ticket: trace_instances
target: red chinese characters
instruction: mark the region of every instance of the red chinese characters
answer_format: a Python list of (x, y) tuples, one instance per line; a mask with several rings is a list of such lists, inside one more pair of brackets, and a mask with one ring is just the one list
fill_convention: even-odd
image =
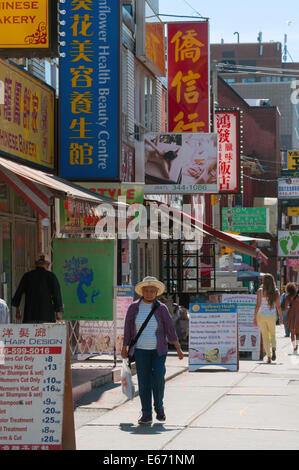
[(209, 101), (209, 52), (208, 29), (208, 22), (198, 22), (194, 23), (172, 23), (168, 24), (168, 128), (169, 132), (209, 132), (209, 116), (210, 112)]
[(239, 139), (238, 135), (239, 121), (239, 116), (237, 112), (216, 112), (216, 125), (219, 138), (218, 142), (219, 154), (218, 164), (219, 172), (219, 191), (230, 193), (238, 192), (239, 188)]

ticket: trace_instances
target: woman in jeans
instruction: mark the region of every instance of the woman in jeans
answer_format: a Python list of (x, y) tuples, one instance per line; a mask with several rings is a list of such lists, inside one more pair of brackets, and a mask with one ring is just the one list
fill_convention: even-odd
[(168, 342), (173, 343), (177, 351), (179, 359), (183, 359), (184, 355), (179, 344), (174, 324), (167, 307), (156, 299), (159, 296), (164, 292), (165, 288), (164, 284), (153, 277), (149, 276), (135, 286), (135, 291), (141, 298), (130, 305), (127, 312), (124, 329), (124, 340), (121, 354), (123, 359), (128, 357), (128, 348), (130, 341), (134, 339), (141, 326), (152, 309), (154, 302), (159, 303), (148, 324), (141, 334), (136, 344), (130, 350), (130, 354), (135, 356), (139, 392), (142, 408), (142, 415), (138, 422), (140, 424), (152, 424), (152, 394), (154, 401), (154, 406), (157, 420), (162, 421), (166, 420), (163, 404), (166, 371), (165, 364), (168, 348)]
[[(260, 328), (262, 336), (264, 348), (267, 356), (267, 363), (271, 363), (271, 360), (276, 360), (276, 311), (278, 312), (280, 325), (283, 321), (282, 312), (280, 304), (280, 295), (275, 283), (273, 276), (270, 274), (264, 274), (262, 281), (262, 286), (257, 293), (257, 300), (255, 310), (254, 324)], [(271, 345), (272, 347), (272, 356), (271, 353)]]

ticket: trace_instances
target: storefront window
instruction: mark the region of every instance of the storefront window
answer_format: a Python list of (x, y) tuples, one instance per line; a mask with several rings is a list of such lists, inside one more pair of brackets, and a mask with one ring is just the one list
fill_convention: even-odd
[(18, 215), (22, 215), (23, 216), (32, 218), (36, 217), (34, 209), (19, 195), (15, 192), (14, 193), (14, 213)]
[(1, 182), (0, 183), (0, 212), (9, 212), (10, 205), (9, 204), (9, 189), (7, 185), (5, 183)]

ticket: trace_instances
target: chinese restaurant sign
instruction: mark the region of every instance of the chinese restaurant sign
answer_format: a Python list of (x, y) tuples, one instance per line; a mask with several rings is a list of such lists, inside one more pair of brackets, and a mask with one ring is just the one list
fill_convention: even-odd
[(58, 55), (57, 20), (57, 2), (52, 0), (37, 0), (33, 1), (0, 1), (0, 57), (11, 57), (15, 58), (20, 57), (54, 57)]
[(0, 80), (4, 85), (4, 105), (0, 105), (0, 152), (5, 155), (18, 158), (49, 169), (54, 169), (54, 106), (55, 94), (54, 90), (15, 66), (0, 59)]
[(113, 0), (67, 0), (63, 6), (66, 12), (61, 18), (65, 23), (63, 28), (65, 33), (64, 40), (65, 45), (60, 49), (64, 55), (60, 61), (60, 177), (80, 180), (97, 179), (118, 179), (120, 162), (120, 121), (119, 117), (120, 95), (120, 14), (121, 2)]
[(203, 132), (208, 133), (210, 129), (209, 64), (209, 27), (208, 22), (190, 22), (186, 23), (168, 23), (168, 132)]
[(216, 112), (216, 124), (219, 137), (219, 142), (218, 146), (219, 152), (219, 193), (235, 193), (239, 191), (239, 167), (240, 163), (239, 146), (239, 112)]
[(69, 239), (54, 239), (54, 266), (53, 271), (57, 276), (61, 287), (64, 307), (63, 320), (96, 320), (100, 321), (113, 320), (113, 296), (114, 274), (114, 240), (105, 240), (85, 238), (71, 238)]
[(218, 176), (217, 156), (218, 150), (218, 138), (217, 134), (199, 133), (189, 133), (178, 134), (174, 133), (153, 134), (149, 133), (145, 135), (145, 193), (149, 194), (176, 193), (214, 193), (218, 192), (217, 176)]
[(0, 414), (1, 418), (0, 431), (0, 450), (62, 450), (63, 412), (67, 334), (65, 324), (26, 324), (22, 325), (14, 324), (2, 325), (0, 329)]

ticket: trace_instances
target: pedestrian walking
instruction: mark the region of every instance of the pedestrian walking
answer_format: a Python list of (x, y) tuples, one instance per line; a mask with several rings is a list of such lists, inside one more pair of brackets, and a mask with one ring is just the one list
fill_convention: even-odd
[(0, 298), (0, 324), (6, 324), (10, 323), (10, 315), (8, 306), (5, 300)]
[[(262, 285), (257, 292), (257, 300), (255, 310), (254, 324), (260, 328), (262, 336), (264, 348), (267, 356), (267, 363), (271, 363), (271, 360), (276, 360), (276, 312), (278, 312), (279, 318), (279, 323), (283, 324), (282, 310), (280, 304), (280, 295), (275, 283), (274, 277), (270, 274), (264, 274), (262, 281)], [(271, 353), (271, 346), (272, 348), (272, 356)]]
[(283, 317), (283, 321), (285, 332), (285, 337), (289, 337), (290, 336), (290, 332), (289, 328), (287, 328), (286, 324), (287, 320), (288, 308), (286, 308), (284, 307), (285, 303), (286, 295), (287, 297), (287, 291), (283, 292), (280, 298), (280, 302), (282, 310)]
[(43, 254), (36, 260), (35, 269), (24, 274), (14, 295), (12, 301), (12, 306), (16, 306), (16, 316), (19, 321), (21, 318), (20, 304), (23, 293), (25, 296), (25, 305), (24, 310), (23, 323), (53, 323), (57, 320), (61, 320), (61, 314), (63, 307), (60, 286), (57, 278), (54, 273), (49, 271), (50, 265), (50, 261), (47, 260)]
[(283, 308), (287, 308), (288, 313), (287, 314), (286, 327), (289, 328), (291, 335), (291, 340), (293, 348), (293, 352), (296, 353), (298, 349), (299, 331), (299, 295), (298, 297), (299, 292), (295, 283), (290, 282), (286, 285), (286, 289), (287, 295), (284, 301)]
[[(163, 294), (165, 288), (164, 284), (154, 277), (148, 276), (136, 285), (135, 291), (140, 297), (140, 299), (132, 303), (128, 309), (125, 320), (123, 345), (121, 354), (124, 359), (128, 358), (128, 354), (135, 357), (140, 400), (141, 400), (142, 414), (138, 422), (140, 424), (152, 424), (152, 395), (156, 414), (157, 421), (165, 421), (166, 419), (163, 403), (165, 384), (165, 374), (166, 372), (165, 363), (168, 350), (168, 342), (173, 343), (177, 351), (178, 357), (181, 360), (184, 356), (180, 346), (173, 321), (166, 305), (157, 300), (157, 297)], [(136, 337), (136, 332), (138, 332), (151, 312), (152, 314), (146, 326), (138, 338), (136, 343), (132, 345)]]

